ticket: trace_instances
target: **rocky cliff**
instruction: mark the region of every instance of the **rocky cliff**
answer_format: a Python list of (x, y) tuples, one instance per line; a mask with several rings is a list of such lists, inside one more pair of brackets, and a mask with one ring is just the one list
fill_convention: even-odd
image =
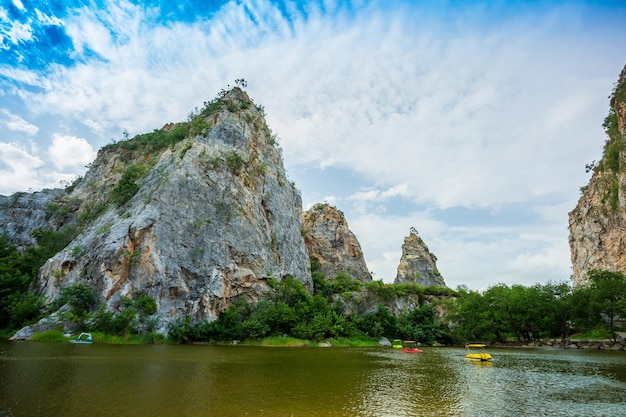
[(395, 284), (412, 283), (424, 286), (445, 286), (445, 283), (436, 266), (436, 256), (430, 252), (427, 246), (419, 236), (417, 231), (412, 227), (409, 234), (404, 240), (402, 247), (402, 253), (399, 265), (397, 269), (397, 275), (394, 281)]
[(626, 66), (620, 74), (618, 82), (611, 96), (609, 113), (603, 125), (608, 137), (604, 149), (602, 159), (597, 163), (593, 162), (586, 167), (593, 172), (589, 184), (581, 189), (582, 193), (577, 205), (569, 214), (569, 241), (573, 271), (572, 279), (575, 285), (584, 284), (587, 280), (587, 273), (593, 269), (602, 269), (626, 272), (626, 180)]
[(351, 231), (343, 214), (340, 210), (327, 204), (318, 204), (302, 214), (302, 221), (305, 234), (305, 242), (311, 261), (319, 263), (321, 272), (325, 274), (327, 281), (335, 278), (338, 272), (343, 272), (363, 282), (370, 282), (373, 278), (366, 265), (361, 247), (357, 239)]
[[(80, 202), (76, 200), (68, 200), (66, 192), (61, 189), (47, 189), (39, 192), (31, 193), (19, 192), (9, 196), (0, 196), (0, 234), (5, 235), (8, 240), (22, 249), (36, 245), (33, 232), (38, 229), (52, 230), (56, 231), (66, 223), (71, 223)], [(63, 205), (63, 210), (59, 204)]]
[[(194, 320), (213, 319), (241, 296), (255, 302), (266, 292), (268, 278), (280, 279), (291, 274), (311, 290), (310, 262), (302, 234), (300, 194), (286, 177), (279, 146), (265, 122), (262, 108), (256, 106), (243, 90), (236, 88), (224, 91), (185, 123), (170, 124), (154, 132), (109, 145), (101, 149), (85, 176), (67, 189), (7, 197), (1, 201), (2, 232), (27, 244), (34, 228), (59, 228), (62, 223), (75, 230), (75, 239), (41, 268), (35, 290), (49, 302), (58, 299), (62, 288), (79, 284), (88, 284), (110, 311), (117, 311), (124, 297), (134, 299), (145, 293), (157, 301), (158, 331), (165, 332), (171, 322), (189, 316)], [(28, 222), (9, 220), (27, 216)]]

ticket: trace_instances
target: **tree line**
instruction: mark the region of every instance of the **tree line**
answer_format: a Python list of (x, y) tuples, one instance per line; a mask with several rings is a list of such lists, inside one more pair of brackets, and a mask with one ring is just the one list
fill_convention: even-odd
[[(413, 284), (386, 284), (380, 281), (363, 283), (342, 272), (330, 280), (322, 274), (317, 263), (313, 262), (311, 268), (314, 286), (313, 292), (309, 293), (298, 279), (287, 277), (281, 281), (268, 279), (269, 288), (266, 298), (253, 304), (242, 299), (234, 303), (215, 320), (197, 322), (188, 317), (172, 325), (169, 330), (168, 340), (178, 343), (201, 342), (223, 342), (235, 340), (257, 340), (274, 336), (285, 336), (314, 341), (333, 339), (376, 340), (381, 337), (415, 340), (423, 344), (461, 344), (471, 341), (487, 342), (544, 338), (567, 338), (576, 333), (584, 333), (590, 338), (610, 338), (615, 340), (626, 316), (626, 278), (623, 273), (596, 269), (589, 273), (589, 285), (573, 287), (567, 282), (540, 284), (529, 286), (499, 284), (481, 292), (462, 287), (452, 290), (445, 287), (423, 287)], [(65, 319), (73, 323), (76, 331), (88, 330), (120, 335), (150, 335), (149, 341), (157, 339), (155, 332), (157, 306), (155, 300), (146, 295), (139, 295), (136, 300), (126, 299), (118, 313), (107, 312), (90, 287), (81, 284), (63, 289), (61, 298), (49, 306), (34, 293), (32, 285), (39, 269), (45, 261), (66, 244), (70, 232), (37, 231), (34, 235), (39, 245), (22, 252), (0, 235), (0, 334), (8, 336), (18, 329), (60, 309)], [(380, 302), (376, 308), (358, 314), (345, 307), (363, 291), (375, 295)], [(409, 296), (419, 300), (419, 307), (394, 316), (387, 306), (396, 299)]]

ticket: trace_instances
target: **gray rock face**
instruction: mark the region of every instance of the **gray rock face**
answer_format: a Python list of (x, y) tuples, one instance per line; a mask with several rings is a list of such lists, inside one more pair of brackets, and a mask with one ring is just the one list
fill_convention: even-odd
[(397, 271), (397, 275), (394, 281), (395, 284), (410, 283), (418, 284), (424, 286), (445, 286), (445, 283), (437, 268), (436, 263), (437, 258), (431, 253), (426, 245), (419, 236), (415, 229), (411, 229), (409, 236), (406, 237), (402, 246), (402, 254)]
[(623, 144), (626, 137), (626, 66), (621, 73), (611, 100), (611, 110), (605, 125), (609, 137), (605, 145), (602, 160), (597, 164), (593, 164), (593, 173), (589, 183), (585, 189), (576, 206), (569, 214), (569, 241), (573, 271), (572, 278), (575, 285), (585, 284), (588, 279), (588, 271), (595, 269), (626, 272), (626, 219), (626, 170), (626, 150)]
[(328, 281), (335, 278), (338, 272), (344, 272), (361, 281), (368, 282), (373, 279), (367, 267), (359, 242), (349, 228), (348, 224), (342, 212), (337, 209), (326, 204), (318, 204), (302, 214), (302, 220), (305, 233), (305, 241), (311, 261), (319, 262), (321, 271), (325, 274)]
[[(280, 151), (260, 111), (243, 91), (235, 87), (215, 103), (213, 111), (199, 114), (189, 125), (196, 128), (195, 134), (156, 153), (141, 149), (132, 151), (118, 144), (103, 148), (82, 181), (73, 190), (71, 197), (82, 202), (77, 216), (82, 222), (81, 232), (71, 244), (52, 258), (41, 268), (37, 284), (38, 290), (49, 302), (58, 299), (62, 288), (82, 283), (90, 285), (111, 312), (119, 308), (123, 296), (134, 299), (141, 294), (152, 296), (157, 302), (158, 331), (165, 332), (170, 323), (189, 315), (193, 320), (214, 319), (240, 296), (256, 302), (267, 289), (266, 278), (280, 279), (291, 274), (311, 290), (310, 262), (301, 231), (301, 201), (299, 193), (286, 177)], [(116, 186), (118, 190), (132, 171), (138, 190), (127, 202), (115, 203)], [(177, 125), (166, 125), (159, 134), (177, 130)]]
[[(67, 193), (62, 189), (46, 189), (39, 192), (31, 193), (15, 193), (11, 196), (0, 196), (0, 234), (6, 236), (9, 241), (20, 247), (29, 247), (37, 244), (31, 234), (37, 229), (55, 230), (67, 220), (63, 214), (60, 218), (54, 214), (62, 205), (68, 203), (62, 199)], [(67, 211), (68, 216), (78, 208), (76, 204), (72, 209)]]

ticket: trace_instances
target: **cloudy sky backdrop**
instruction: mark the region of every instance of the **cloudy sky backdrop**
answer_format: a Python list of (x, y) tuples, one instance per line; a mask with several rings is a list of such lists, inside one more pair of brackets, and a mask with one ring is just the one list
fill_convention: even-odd
[(26, 0), (0, 0), (0, 195), (59, 186), (83, 174), (99, 148), (114, 140), (159, 128), (168, 122), (185, 121), (190, 113), (239, 78), (245, 78), (249, 95), (266, 110), (268, 124), (279, 137), (288, 174), (301, 191), (305, 208), (324, 200), (342, 210), (360, 242), (375, 279), (393, 282), (404, 238), (414, 226), (438, 259), (438, 266), (448, 286), (483, 290), (498, 283), (531, 285), (551, 281), (568, 281), (571, 273), (567, 218), (589, 178), (584, 165), (600, 158), (606, 137), (601, 125), (608, 112), (608, 97), (626, 60), (626, 3), (620, 1), (405, 1), (398, 0), (312, 1)]

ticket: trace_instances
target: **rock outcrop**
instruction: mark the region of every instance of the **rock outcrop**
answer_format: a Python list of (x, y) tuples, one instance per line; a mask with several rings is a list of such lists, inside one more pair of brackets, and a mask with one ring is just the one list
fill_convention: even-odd
[(71, 219), (65, 217), (72, 217), (72, 213), (76, 211), (81, 202), (74, 200), (73, 206), (57, 215), (53, 215), (61, 210), (59, 204), (67, 193), (61, 189), (46, 189), (41, 191), (32, 193), (18, 192), (10, 196), (0, 196), (0, 234), (4, 235), (8, 241), (23, 249), (36, 245), (36, 241), (33, 237), (33, 232), (38, 229), (56, 230)]
[(619, 80), (611, 97), (609, 115), (605, 120), (604, 125), (608, 138), (605, 145), (602, 159), (587, 166), (593, 173), (588, 186), (582, 188), (582, 194), (575, 208), (569, 214), (569, 236), (573, 273), (572, 278), (575, 285), (585, 284), (588, 279), (587, 275), (590, 270), (597, 269), (626, 272), (626, 195), (624, 191), (626, 187), (626, 126), (626, 66), (620, 74)]
[(437, 257), (431, 253), (426, 245), (420, 237), (415, 229), (411, 228), (410, 233), (404, 240), (402, 247), (402, 254), (394, 283), (397, 284), (409, 283), (418, 284), (424, 286), (445, 286), (444, 280), (438, 270), (436, 264)]
[(110, 311), (118, 310), (124, 298), (136, 299), (141, 293), (153, 297), (157, 304), (157, 331), (166, 332), (169, 324), (188, 316), (193, 320), (214, 319), (240, 296), (254, 303), (267, 291), (267, 278), (281, 279), (290, 274), (312, 290), (309, 256), (301, 232), (301, 198), (294, 185), (286, 178), (280, 149), (265, 122), (263, 113), (242, 90), (236, 87), (212, 101), (188, 123), (170, 124), (159, 130), (104, 147), (84, 177), (67, 189), (43, 194), (48, 197), (20, 195), (17, 200), (31, 215), (28, 230), (5, 225), (1, 228), (24, 240), (31, 229), (45, 225), (45, 207), (57, 207), (54, 218), (58, 218), (58, 207), (74, 207), (70, 217), (78, 233), (67, 247), (48, 260), (39, 273), (35, 288), (48, 302), (57, 301), (63, 288), (79, 284), (88, 284)]
[(317, 204), (302, 214), (302, 221), (305, 234), (305, 242), (311, 261), (319, 263), (320, 269), (325, 275), (327, 280), (333, 280), (339, 272), (343, 272), (363, 282), (368, 282), (372, 280), (372, 276), (366, 265), (361, 247), (357, 239), (350, 229), (342, 212), (336, 208), (326, 204)]

